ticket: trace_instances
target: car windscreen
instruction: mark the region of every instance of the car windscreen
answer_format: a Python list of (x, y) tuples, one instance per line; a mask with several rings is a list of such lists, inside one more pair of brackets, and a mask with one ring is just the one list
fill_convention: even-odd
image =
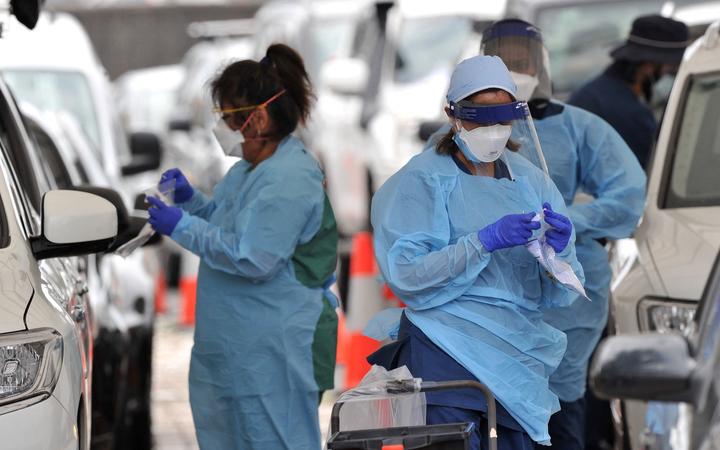
[(439, 68), (451, 70), (458, 61), (467, 44), (468, 40), (473, 36), (473, 21), (470, 17), (450, 16), (430, 17), (408, 18), (403, 23), (396, 44), (394, 80), (399, 83), (410, 83), (424, 78)]
[(349, 56), (355, 28), (355, 20), (350, 17), (344, 17), (331, 20), (318, 20), (311, 25), (308, 31), (310, 40), (306, 61), (306, 65), (311, 77), (317, 78), (321, 68), (324, 63), (333, 58)]
[(599, 74), (610, 61), (609, 52), (625, 40), (634, 19), (642, 15), (659, 12), (663, 2), (656, 0), (628, 0), (620, 1), (554, 5), (538, 10), (536, 23), (542, 31), (544, 40), (549, 52), (553, 89), (562, 95), (566, 95), (579, 87), (588, 80)]
[(100, 131), (90, 86), (86, 76), (78, 72), (63, 71), (19, 70), (4, 70), (3, 75), (18, 101), (28, 102), (40, 110), (59, 111), (66, 111), (72, 114), (76, 119), (89, 139), (100, 160), (101, 141)]
[(720, 116), (720, 73), (716, 73), (693, 76), (688, 79), (681, 98), (684, 99), (674, 123), (674, 131), (669, 152), (673, 155), (668, 180), (665, 184), (666, 192), (664, 207), (671, 208), (720, 206), (720, 179), (717, 172), (720, 165), (720, 128), (717, 121)]

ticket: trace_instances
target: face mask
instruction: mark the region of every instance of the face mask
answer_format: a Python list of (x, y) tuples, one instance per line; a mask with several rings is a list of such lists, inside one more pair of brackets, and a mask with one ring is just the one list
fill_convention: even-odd
[(243, 144), (245, 140), (242, 131), (238, 130), (239, 131), (232, 130), (227, 124), (221, 117), (213, 129), (213, 132), (224, 153), (228, 156), (243, 157)]
[(644, 79), (641, 84), (642, 92), (645, 99), (648, 104), (653, 102), (654, 96), (654, 88), (662, 76), (662, 66), (656, 66), (651, 74)]
[(526, 74), (514, 72), (510, 72), (511, 76), (513, 80), (517, 86), (517, 92), (516, 97), (518, 101), (524, 101), (526, 102), (530, 100), (535, 90), (539, 83), (539, 81), (537, 77)]
[[(222, 117), (218, 121), (212, 131), (226, 156), (234, 156), (244, 158), (242, 144), (246, 141), (242, 132), (248, 124), (254, 113), (253, 111), (248, 117), (243, 124), (240, 129), (236, 131), (230, 128)], [(215, 112), (224, 114), (228, 114), (260, 108), (264, 108), (285, 93), (285, 89), (280, 91), (266, 101), (258, 105), (252, 106), (247, 106), (231, 109), (226, 109), (216, 108)], [(260, 137), (256, 137), (255, 140), (264, 139)]]
[(505, 149), (513, 128), (509, 125), (504, 125), (498, 124), (485, 127), (478, 127), (471, 131), (466, 130), (458, 120), (457, 124), (459, 131), (454, 134), (453, 139), (458, 146), (467, 158), (472, 161), (478, 163), (486, 163), (493, 162), (501, 156)]

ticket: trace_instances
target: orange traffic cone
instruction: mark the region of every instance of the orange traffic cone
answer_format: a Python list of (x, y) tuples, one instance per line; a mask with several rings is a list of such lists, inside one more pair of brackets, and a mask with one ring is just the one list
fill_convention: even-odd
[(195, 324), (195, 312), (197, 284), (197, 274), (199, 263), (198, 257), (189, 252), (182, 252), (181, 272), (179, 284), (180, 297), (179, 320), (180, 325), (190, 326)]
[(367, 356), (377, 350), (380, 346), (379, 342), (363, 335), (362, 331), (373, 316), (385, 307), (380, 284), (378, 280), (378, 271), (375, 261), (372, 243), (372, 235), (368, 231), (356, 235), (353, 240), (350, 267), (350, 275), (347, 308), (347, 316), (345, 322), (348, 337), (345, 352), (346, 365), (345, 378), (345, 388), (349, 389), (357, 385), (370, 368), (369, 364), (366, 360)]
[(167, 311), (167, 305), (166, 301), (167, 297), (167, 285), (165, 275), (163, 270), (160, 270), (157, 276), (155, 286), (155, 291), (154, 295), (155, 299), (155, 310), (157, 314), (161, 314)]
[(337, 308), (336, 310), (338, 317), (338, 336), (337, 341), (336, 364), (344, 365), (347, 364), (347, 360), (348, 360), (346, 352), (349, 344), (349, 337), (346, 329), (345, 322), (345, 316), (341, 308)]

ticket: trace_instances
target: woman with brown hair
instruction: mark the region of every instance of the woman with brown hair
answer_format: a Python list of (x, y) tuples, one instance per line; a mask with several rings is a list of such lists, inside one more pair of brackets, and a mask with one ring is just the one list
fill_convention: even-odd
[[(334, 358), (333, 326), (321, 326), (336, 319), (327, 285), (336, 266), (337, 234), (333, 213), (323, 188), (324, 177), (316, 161), (292, 132), (308, 118), (312, 96), (309, 81), (301, 57), (291, 47), (273, 44), (260, 62), (248, 60), (231, 63), (212, 83), (212, 94), (220, 117), (214, 133), (226, 154), (243, 157), (216, 186), (210, 199), (192, 188), (177, 168), (164, 173), (164, 180), (175, 179), (177, 208), (152, 200), (151, 225), (200, 257), (196, 325), (190, 371), (190, 399), (200, 448), (241, 450), (296, 449), (316, 450), (321, 448), (317, 409), (319, 388), (312, 363), (319, 350)], [(329, 330), (324, 336), (316, 330)]]

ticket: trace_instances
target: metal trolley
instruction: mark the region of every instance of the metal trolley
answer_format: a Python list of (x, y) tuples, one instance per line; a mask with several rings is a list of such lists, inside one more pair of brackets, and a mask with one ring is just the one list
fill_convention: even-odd
[[(332, 408), (330, 438), (327, 444), (328, 450), (384, 450), (394, 449), (453, 450), (469, 450), (470, 435), (474, 432), (474, 423), (461, 423), (404, 427), (382, 428), (367, 430), (340, 431), (340, 411), (344, 403), (337, 402)], [(386, 388), (389, 395), (407, 394), (419, 392), (428, 392), (468, 388), (480, 390), (486, 397), (488, 409), (487, 432), (489, 450), (497, 450), (497, 422), (495, 398), (491, 391), (482, 383), (475, 381), (417, 382), (413, 379), (387, 382)]]

